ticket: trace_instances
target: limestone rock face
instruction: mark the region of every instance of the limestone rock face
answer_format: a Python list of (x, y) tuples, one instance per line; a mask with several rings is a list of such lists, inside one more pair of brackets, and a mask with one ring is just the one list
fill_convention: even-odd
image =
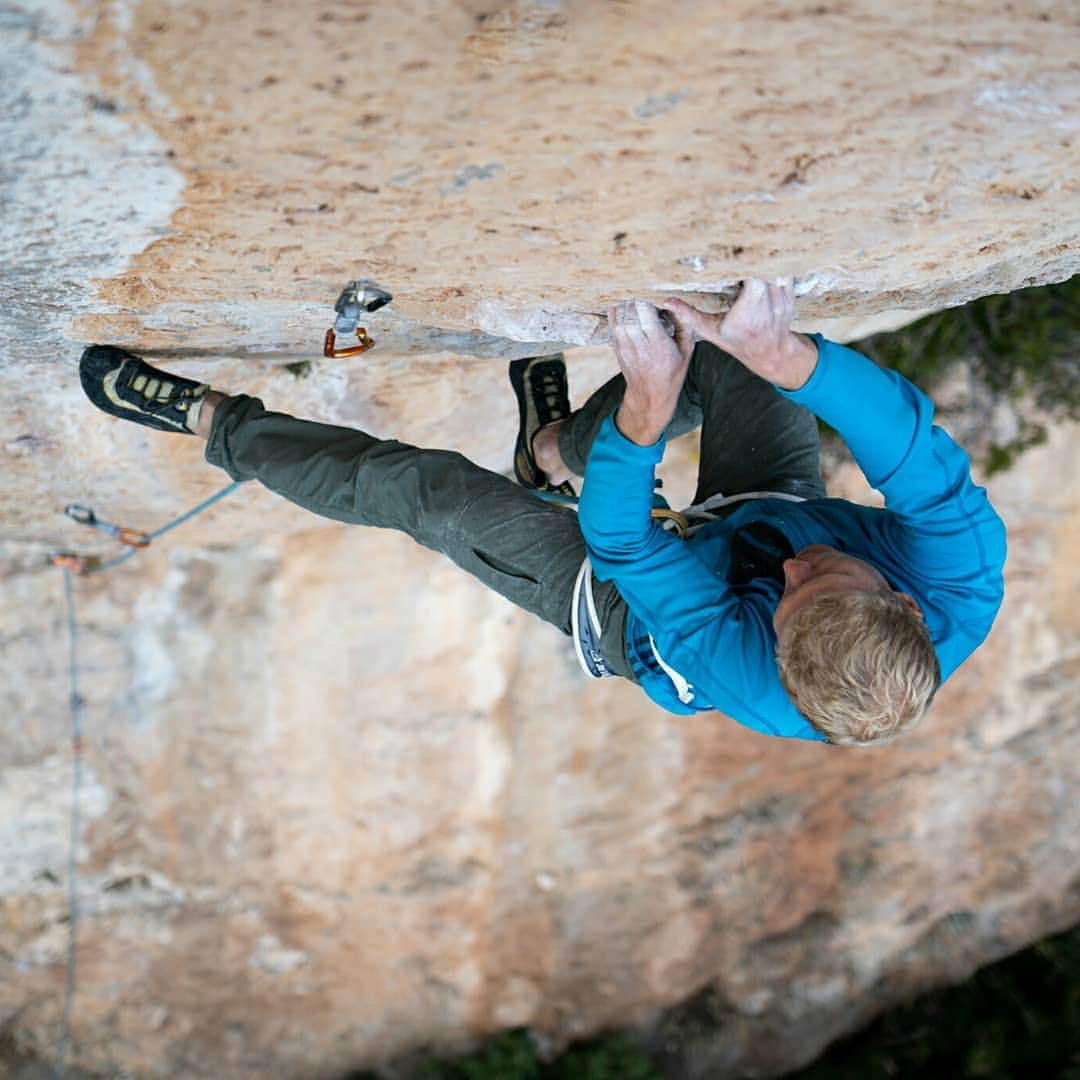
[(372, 276), (396, 294), (403, 339), (423, 348), (427, 327), (479, 330), (522, 341), (591, 342), (605, 333), (599, 318), (611, 301), (633, 294), (661, 300), (673, 292), (714, 302), (746, 275), (796, 274), (807, 319), (943, 306), (1076, 272), (1080, 152), (1074, 6), (1066, 2), (975, 3), (769, 2), (592, 4), (570, 0), (458, 0), (382, 5), (361, 0), (306, 5), (133, 2), (67, 7), (62, 0), (24, 0), (8, 17), (7, 146), (13, 148), (14, 210), (5, 275), (15, 295), (4, 314), (29, 356), (45, 356), (57, 331), (179, 352), (312, 354), (326, 325), (325, 310), (349, 277)]
[[(70, 673), (65, 576), (45, 561), (52, 548), (110, 557), (117, 546), (61, 514), (78, 501), (112, 522), (153, 530), (223, 485), (195, 441), (109, 420), (86, 405), (74, 374), (81, 341), (108, 340), (156, 354), (191, 375), (261, 395), (269, 406), (461, 452), (506, 473), (517, 420), (501, 359), (567, 342), (575, 401), (614, 371), (601, 314), (613, 299), (679, 293), (717, 307), (744, 275), (797, 274), (805, 324), (938, 307), (1077, 270), (1076, 14), (1071, 4), (501, 3), (126, 3), (67, 6), (59, 0), (30, 0), (2, 14), (4, 172), (0, 535), (0, 1038), (45, 1061), (60, 1060), (69, 941)], [(641, 1025), (680, 1076), (770, 1075), (796, 1066), (904, 991), (960, 973), (1080, 917), (1078, 614), (1080, 475), (1075, 428), (1062, 428), (989, 489), (1011, 532), (1006, 604), (989, 641), (943, 690), (927, 723), (893, 747), (855, 753), (765, 739), (719, 716), (680, 720), (657, 711), (628, 683), (587, 684), (560, 636), (400, 536), (327, 524), (250, 485), (111, 572), (71, 581), (84, 735), (74, 853), (79, 914), (70, 1062), (108, 1076), (331, 1076), (427, 1045), (449, 1048), (508, 1025), (530, 1025), (551, 1047), (612, 1026)], [(339, 288), (352, 277), (374, 277), (396, 296), (368, 322), (377, 350), (352, 361), (317, 357)], [(672, 503), (693, 488), (694, 444), (681, 440), (663, 465)], [(872, 497), (845, 471), (833, 491)], [(282, 365), (308, 359), (309, 378)]]

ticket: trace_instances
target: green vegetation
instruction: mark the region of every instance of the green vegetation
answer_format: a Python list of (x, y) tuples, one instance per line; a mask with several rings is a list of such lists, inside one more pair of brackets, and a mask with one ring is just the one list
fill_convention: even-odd
[(833, 1046), (818, 1063), (799, 1074), (800, 1080), (890, 1080), (894, 1077), (940, 1076), (963, 1080), (1009, 1080), (1032, 1077), (1041, 1080), (1080, 1080), (1080, 927), (1043, 941), (1007, 959), (983, 969), (962, 984), (928, 994), (884, 1014), (863, 1031)]
[[(394, 1075), (406, 1075), (412, 1080), (661, 1080), (661, 1076), (632, 1036), (622, 1033), (612, 1033), (577, 1045), (550, 1063), (541, 1063), (535, 1041), (527, 1031), (515, 1030), (498, 1034), (472, 1054), (452, 1060), (427, 1061)], [(375, 1072), (352, 1075), (348, 1080), (378, 1080)]]
[[(882, 1015), (861, 1032), (831, 1047), (818, 1062), (793, 1076), (800, 1080), (891, 1080), (898, 1077), (948, 1076), (954, 1080), (1080, 1080), (1080, 925), (981, 970), (962, 984), (925, 994)], [(427, 1061), (410, 1069), (399, 1066), (393, 1074), (416, 1080), (660, 1080), (661, 1074), (632, 1035), (613, 1033), (574, 1047), (551, 1063), (541, 1063), (533, 1038), (525, 1031), (498, 1034), (473, 1054), (452, 1060)], [(354, 1074), (349, 1080), (378, 1080), (375, 1073)], [(677, 1047), (668, 1047), (668, 1055), (677, 1058)]]
[(990, 473), (1007, 468), (1021, 451), (1046, 440), (1045, 421), (1080, 420), (1080, 275), (1062, 283), (985, 297), (959, 307), (928, 316), (900, 330), (863, 339), (852, 345), (885, 366), (898, 370), (932, 395), (944, 375), (962, 363), (967, 366), (971, 380), (985, 390), (992, 402), (1007, 400), (1017, 411), (1019, 427), (1016, 435), (1005, 443), (989, 443), (981, 462)]

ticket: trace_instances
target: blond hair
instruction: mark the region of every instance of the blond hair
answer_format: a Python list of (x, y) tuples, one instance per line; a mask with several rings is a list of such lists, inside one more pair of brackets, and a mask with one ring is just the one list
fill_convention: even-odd
[(924, 715), (941, 680), (940, 667), (924, 621), (896, 593), (859, 591), (822, 595), (795, 614), (778, 639), (777, 660), (782, 683), (799, 711), (834, 744), (849, 746), (882, 744), (913, 728)]

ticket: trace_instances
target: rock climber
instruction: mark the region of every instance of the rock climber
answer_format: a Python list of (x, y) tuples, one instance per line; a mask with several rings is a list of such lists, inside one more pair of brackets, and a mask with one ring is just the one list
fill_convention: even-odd
[[(573, 412), (562, 355), (513, 361), (509, 372), (521, 415), (513, 465), (518, 482), (476, 466), (457, 453), (427, 449), (265, 410), (261, 401), (157, 370), (129, 352), (110, 346), (90, 345), (80, 360), (82, 386), (93, 403), (113, 416), (207, 440), (205, 459), (237, 480), (254, 480), (308, 510), (336, 521), (397, 529), (448, 557), (492, 589), (571, 636), (581, 665), (593, 677), (621, 676), (638, 683), (653, 701), (677, 715), (717, 710), (764, 734), (860, 746), (885, 743), (918, 724), (940, 684), (984, 641), (1002, 600), (1005, 530), (982, 489), (972, 482), (967, 454), (934, 421), (931, 401), (906, 379), (819, 335), (794, 333), (794, 283), (747, 280), (727, 315), (711, 315), (672, 299), (662, 311), (642, 300), (619, 303), (608, 314), (619, 373)], [(827, 497), (820, 474), (817, 415), (841, 435), (871, 484), (884, 495), (884, 510)], [(668, 439), (701, 426), (699, 485), (691, 507), (679, 516), (659, 507), (654, 474)], [(573, 475), (584, 476), (577, 515), (550, 499), (570, 500)]]

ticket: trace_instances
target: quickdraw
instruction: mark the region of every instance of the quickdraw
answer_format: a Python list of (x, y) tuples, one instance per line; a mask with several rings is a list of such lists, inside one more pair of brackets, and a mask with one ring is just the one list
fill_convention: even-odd
[(81, 504), (69, 504), (65, 509), (65, 514), (74, 521), (105, 533), (131, 549), (116, 557), (105, 561), (97, 556), (83, 556), (69, 551), (60, 551), (50, 554), (49, 560), (53, 565), (81, 576), (110, 569), (126, 561), (148, 546), (156, 539), (201, 513), (240, 487), (240, 482), (232, 482), (224, 488), (158, 529), (148, 533), (103, 521), (97, 517), (93, 510)]
[(69, 504), (65, 509), (65, 514), (73, 520), (81, 524), (94, 528), (108, 535), (119, 542), (135, 548), (142, 548), (150, 545), (151, 539), (147, 533), (126, 527), (116, 525), (99, 519), (91, 508), (78, 504)]
[[(323, 355), (329, 358), (343, 358), (361, 354), (373, 348), (376, 343), (358, 322), (365, 312), (372, 313), (392, 301), (392, 294), (366, 278), (348, 282), (335, 304), (337, 316), (334, 326), (327, 330), (324, 340)], [(355, 333), (358, 342), (356, 346), (336, 347), (337, 334), (350, 334)]]

